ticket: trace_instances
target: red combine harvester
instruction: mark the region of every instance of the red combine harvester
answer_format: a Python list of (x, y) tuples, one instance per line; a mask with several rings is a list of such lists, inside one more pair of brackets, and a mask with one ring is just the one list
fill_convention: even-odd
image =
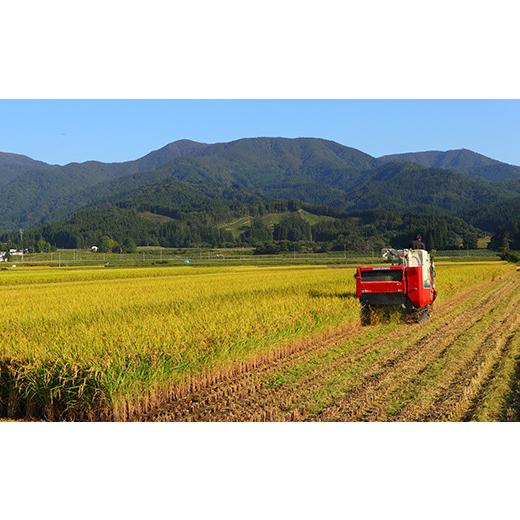
[(374, 315), (397, 308), (415, 322), (420, 323), (430, 318), (432, 305), (436, 297), (435, 280), (435, 268), (428, 252), (424, 250), (403, 249), (405, 250), (383, 249), (383, 258), (393, 264), (389, 266), (375, 266), (358, 267), (355, 275), (356, 281), (356, 295), (360, 300), (361, 306), (361, 319), (363, 326), (372, 323)]

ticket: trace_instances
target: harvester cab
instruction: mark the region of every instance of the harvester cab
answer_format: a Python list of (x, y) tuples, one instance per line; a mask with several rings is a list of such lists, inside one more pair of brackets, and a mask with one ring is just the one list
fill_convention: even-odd
[(373, 322), (375, 314), (379, 315), (396, 308), (411, 320), (420, 323), (428, 319), (431, 314), (432, 305), (436, 297), (435, 280), (435, 268), (434, 263), (427, 251), (410, 249), (398, 250), (386, 248), (382, 250), (382, 258), (392, 265), (358, 267), (355, 275), (356, 281), (356, 295), (359, 299), (361, 304), (361, 321), (365, 326)]

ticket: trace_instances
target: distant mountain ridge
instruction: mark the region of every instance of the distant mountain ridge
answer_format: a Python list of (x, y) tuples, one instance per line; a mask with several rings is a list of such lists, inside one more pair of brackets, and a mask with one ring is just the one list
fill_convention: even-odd
[(52, 166), (43, 162), (34, 160), (24, 155), (16, 154), (12, 153), (0, 152), (0, 186), (4, 185), (13, 180), (17, 177), (29, 171), (39, 171), (47, 169)]
[(298, 200), (316, 206), (325, 206), (344, 211), (383, 207), (412, 208), (444, 211), (455, 215), (476, 214), (483, 208), (489, 209), (501, 204), (514, 208), (520, 192), (520, 167), (506, 164), (468, 150), (434, 151), (391, 155), (377, 158), (358, 150), (325, 139), (303, 138), (260, 137), (241, 139), (225, 143), (208, 144), (187, 140), (173, 142), (136, 160), (117, 163), (90, 161), (61, 166), (48, 164), (15, 154), (0, 153), (0, 230), (39, 225), (54, 220), (63, 219), (80, 209), (98, 205), (122, 207), (175, 215), (192, 211), (212, 211), (213, 206), (232, 208), (258, 200)]
[(520, 179), (520, 166), (512, 165), (495, 160), (473, 151), (466, 149), (456, 149), (458, 150), (414, 152), (388, 155), (379, 158), (379, 162), (412, 162), (420, 165), (424, 167), (447, 169), (459, 171), (472, 176), (477, 176), (487, 180), (496, 181), (511, 180)]
[[(318, 139), (252, 138), (223, 143), (208, 144), (185, 140), (175, 142), (152, 152), (137, 160), (118, 163), (106, 163), (91, 161), (60, 166), (44, 165), (37, 169), (32, 161), (9, 176), (1, 187), (0, 208), (0, 229), (39, 224), (63, 216), (64, 212), (95, 203), (98, 190), (105, 197), (109, 185), (111, 195), (116, 195), (121, 191), (127, 191), (126, 181), (129, 180), (136, 189), (153, 181), (163, 180), (172, 175), (180, 181), (199, 186), (218, 183), (222, 186), (236, 185), (249, 189), (269, 191), (265, 195), (286, 198), (297, 198), (313, 184), (316, 200), (323, 196), (324, 202), (339, 205), (343, 203), (344, 194), (333, 185), (345, 175), (355, 176), (362, 168), (374, 165), (376, 160), (363, 152), (328, 141)], [(0, 178), (3, 177), (3, 164), (0, 160)], [(322, 180), (330, 181), (332, 186), (323, 185)]]

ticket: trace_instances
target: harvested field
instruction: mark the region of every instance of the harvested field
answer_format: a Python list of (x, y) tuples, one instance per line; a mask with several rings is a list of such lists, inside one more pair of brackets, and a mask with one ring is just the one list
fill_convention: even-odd
[(359, 321), (359, 305), (353, 294), (353, 268), (322, 267), (85, 269), (6, 272), (0, 276), (0, 295), (10, 303), (0, 317), (0, 324), (10, 333), (0, 348), (0, 418), (64, 420), (237, 421), (411, 421), (518, 420), (520, 408), (520, 276), (510, 266), (498, 262), (458, 263), (438, 266), (439, 297), (431, 320), (423, 325), (404, 324), (395, 317), (388, 322), (362, 328)]

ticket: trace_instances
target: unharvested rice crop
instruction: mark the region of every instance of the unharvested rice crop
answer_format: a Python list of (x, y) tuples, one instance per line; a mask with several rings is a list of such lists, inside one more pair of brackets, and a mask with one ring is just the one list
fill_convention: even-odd
[[(411, 343), (420, 340), (421, 328), (412, 326), (405, 335), (406, 326), (393, 323), (369, 328), (359, 333), (359, 305), (354, 296), (354, 269), (325, 266), (197, 268), (187, 267), (40, 269), (0, 271), (0, 295), (3, 305), (0, 321), (4, 336), (0, 346), (0, 416), (15, 418), (41, 418), (53, 420), (127, 420), (145, 417), (166, 403), (186, 403), (187, 396), (215, 384), (224, 386), (240, 374), (250, 374), (303, 352), (318, 336), (322, 345), (333, 342), (333, 349), (321, 348), (327, 357), (316, 361), (331, 370), (329, 375), (303, 387), (311, 403), (303, 407), (317, 418), (325, 408), (332, 419), (336, 419), (330, 404), (340, 400), (353, 382), (344, 374), (355, 373), (360, 376), (388, 352), (382, 347), (371, 356), (343, 365), (342, 379), (330, 368), (339, 363), (346, 352), (362, 351), (388, 331), (401, 331)], [(459, 292), (473, 286), (498, 286), (512, 273), (509, 266), (497, 262), (459, 263), (438, 267), (439, 306), (457, 300)], [(292, 379), (296, 388), (315, 369), (309, 356), (306, 366), (294, 365), (286, 371), (268, 373), (259, 386), (275, 394)], [(390, 384), (385, 395), (392, 399), (385, 417), (397, 416), (415, 402), (416, 386), (408, 388), (408, 401)], [(297, 400), (288, 404), (291, 416), (273, 416), (281, 420), (296, 417), (303, 404)], [(333, 341), (336, 333), (355, 342), (343, 347)], [(271, 419), (266, 414), (257, 416), (228, 415), (235, 419)], [(193, 405), (192, 400), (182, 417), (166, 413), (165, 418), (184, 418)], [(231, 406), (229, 393), (216, 406)], [(442, 365), (431, 369), (433, 375), (442, 374)], [(501, 370), (510, 373), (515, 369), (510, 363)], [(494, 392), (501, 395), (499, 385), (489, 385)], [(412, 408), (410, 415), (421, 418), (420, 412)], [(514, 302), (517, 294), (513, 291), (508, 297)], [(470, 296), (459, 304), (469, 306)], [(501, 363), (498, 352), (493, 362)]]

